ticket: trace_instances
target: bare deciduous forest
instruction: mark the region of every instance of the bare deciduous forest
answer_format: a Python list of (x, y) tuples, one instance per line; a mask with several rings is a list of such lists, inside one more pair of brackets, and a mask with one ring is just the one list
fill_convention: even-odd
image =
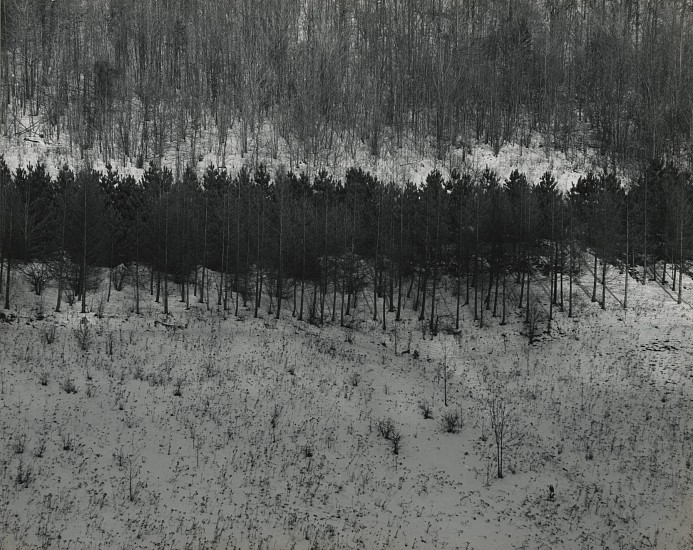
[(658, 158), (687, 159), (693, 126), (692, 10), (688, 0), (561, 1), (503, 0), (464, 2), (457, 0), (245, 0), (220, 2), (205, 0), (1, 1), (0, 86), (0, 130), (8, 131), (26, 113), (40, 117), (41, 131), (50, 136), (68, 130), (75, 155), (92, 149), (105, 158), (138, 158), (145, 164), (162, 156), (167, 148), (189, 142), (193, 156), (202, 127), (218, 127), (218, 147), (224, 149), (229, 128), (240, 130), (242, 154), (253, 155), (251, 140), (269, 120), (276, 141), (280, 135), (291, 144), (290, 168), (300, 159), (328, 166), (336, 142), (346, 148), (364, 142), (376, 156), (384, 143), (400, 145), (410, 135), (419, 147), (431, 141), (440, 159), (452, 148), (468, 148), (479, 141), (491, 144), (495, 151), (512, 142), (530, 146), (533, 136), (541, 136), (545, 146), (566, 152), (596, 149), (608, 169)]

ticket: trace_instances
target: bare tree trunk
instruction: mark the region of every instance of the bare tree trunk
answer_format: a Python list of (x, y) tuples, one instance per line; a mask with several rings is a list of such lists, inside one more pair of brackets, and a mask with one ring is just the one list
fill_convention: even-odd
[(626, 199), (626, 255), (625, 278), (624, 298), (623, 305), (624, 309), (627, 309), (628, 305), (628, 291), (629, 269), (629, 264), (630, 260), (629, 251), (630, 228), (629, 223), (629, 204), (627, 196)]
[[(482, 271), (480, 270), (479, 276), (480, 280), (480, 284), (481, 288), (480, 291), (483, 301), (484, 287), (484, 276)], [(480, 308), (479, 323), (479, 328), (483, 328), (483, 320), (484, 310), (483, 303), (482, 303)]]
[(84, 209), (83, 214), (84, 218), (83, 223), (83, 263), (82, 267), (83, 275), (82, 290), (81, 313), (86, 314), (86, 293), (87, 271), (87, 189), (86, 187), (88, 182), (84, 181), (83, 199)]
[(138, 316), (140, 313), (140, 297), (139, 288), (140, 284), (139, 277), (139, 227), (138, 220), (136, 217), (135, 221), (136, 229), (136, 250), (135, 283), (135, 312)]
[(531, 273), (531, 269), (528, 263), (526, 280), (527, 278), (526, 299), (526, 323), (530, 322), (531, 309), (530, 306), (530, 285), (531, 279), (530, 275)]
[(204, 303), (205, 290), (206, 274), (207, 252), (207, 238), (208, 216), (208, 199), (205, 195), (205, 206), (204, 229), (203, 260), (200, 292), (199, 299), (199, 303)]
[(495, 281), (495, 285), (494, 302), (492, 316), (494, 319), (497, 315), (497, 308), (499, 292), (499, 284), (500, 274), (496, 273)]
[(10, 245), (12, 237), (13, 221), (13, 216), (10, 214), (9, 231), (8, 236), (7, 265), (6, 277), (5, 298), (4, 309), (9, 310), (10, 308), (10, 291), (11, 269), (11, 262)]
[(605, 303), (606, 295), (606, 288), (607, 284), (606, 279), (607, 267), (607, 263), (605, 259), (602, 262), (602, 300), (601, 307), (603, 310), (606, 309)]
[(166, 195), (165, 214), (165, 232), (164, 255), (164, 314), (168, 315), (169, 311), (168, 302), (168, 257), (168, 195)]
[(156, 272), (156, 276), (157, 281), (156, 282), (156, 292), (155, 303), (159, 303), (160, 299), (161, 281), (161, 273), (158, 269)]
[[(65, 265), (63, 254), (64, 253), (66, 228), (67, 204), (64, 202), (63, 209), (63, 217), (61, 231), (61, 245), (58, 257), (58, 278), (57, 301), (55, 311), (56, 313), (60, 313), (63, 290), (64, 280), (65, 275), (64, 270)], [(0, 273), (0, 281), (3, 279)]]
[(475, 321), (479, 320), (478, 293), (478, 289), (479, 267), (479, 257), (476, 253), (474, 263), (475, 261), (474, 270), (474, 282), (475, 280), (474, 289), (474, 319)]
[(593, 289), (591, 301), (593, 302), (597, 301), (596, 293), (597, 291), (597, 281), (598, 277), (597, 272), (597, 264), (598, 260), (596, 252), (594, 254), (594, 258), (593, 281)]
[(503, 276), (503, 280), (502, 303), (502, 316), (501, 325), (505, 325), (506, 323), (506, 291), (507, 275), (504, 271)]

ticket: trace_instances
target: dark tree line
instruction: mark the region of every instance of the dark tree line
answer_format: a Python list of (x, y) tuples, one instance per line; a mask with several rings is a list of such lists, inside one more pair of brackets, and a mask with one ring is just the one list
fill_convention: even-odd
[[(431, 332), (437, 331), (440, 318), (452, 328), (460, 329), (460, 308), (469, 306), (480, 326), (489, 315), (505, 321), (509, 308), (523, 308), (530, 324), (540, 300), (549, 324), (558, 310), (573, 314), (576, 275), (589, 272), (592, 276), (592, 300), (605, 307), (611, 269), (626, 270), (643, 285), (650, 278), (671, 286), (681, 300), (681, 277), (691, 256), (693, 187), (691, 176), (669, 164), (654, 161), (627, 190), (613, 174), (588, 174), (564, 194), (548, 172), (536, 184), (515, 170), (504, 180), (488, 168), (478, 173), (454, 173), (447, 179), (434, 170), (422, 185), (385, 183), (361, 169), (350, 169), (341, 181), (323, 171), (312, 177), (283, 170), (271, 175), (262, 165), (253, 172), (245, 168), (234, 174), (210, 165), (201, 177), (188, 168), (176, 182), (170, 170), (151, 164), (139, 182), (108, 167), (106, 172), (62, 170), (52, 179), (41, 164), (10, 173), (0, 156), (0, 278), (4, 283), (5, 307), (9, 307), (11, 273), (19, 264), (38, 294), (49, 278), (59, 288), (56, 311), (66, 296), (86, 306), (86, 295), (96, 288), (95, 266), (110, 268), (108, 295), (128, 284), (135, 286), (135, 310), (139, 312), (140, 292), (147, 290), (167, 313), (171, 298), (190, 304), (191, 299), (237, 313), (242, 305), (258, 315), (261, 307), (277, 317), (289, 306), (296, 317), (318, 323), (344, 321), (360, 303), (386, 328), (388, 319), (400, 320), (405, 297)], [(627, 308), (627, 286), (622, 292)]]
[(259, 160), (259, 132), (268, 120), (272, 125), (271, 155), (276, 155), (280, 136), (289, 144), (289, 167), (304, 161), (320, 166), (364, 143), (375, 156), (385, 147), (413, 139), (417, 147), (431, 144), (442, 159), (453, 146), (463, 150), (482, 140), (497, 151), (506, 143), (529, 145), (539, 135), (545, 145), (573, 154), (592, 146), (614, 167), (659, 157), (683, 159), (693, 136), (693, 9), (689, 0), (489, 0), (473, 2), (458, 0), (185, 0), (1, 0), (0, 5), (0, 132), (15, 136), (23, 133), (22, 117), (30, 115), (47, 137), (69, 131), (74, 154), (91, 150), (100, 158), (153, 159), (188, 143), (190, 154), (179, 166), (196, 157), (203, 130), (216, 127), (216, 149), (222, 159), (231, 129), (238, 132), (240, 152)]

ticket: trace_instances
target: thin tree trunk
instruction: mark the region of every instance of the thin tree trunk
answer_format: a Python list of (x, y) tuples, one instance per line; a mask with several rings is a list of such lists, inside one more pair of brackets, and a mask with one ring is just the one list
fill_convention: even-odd
[[(5, 298), (4, 309), (9, 310), (10, 308), (10, 287), (11, 265), (11, 258), (9, 254), (7, 256), (6, 285), (5, 290)], [(10, 222), (10, 227), (12, 225)]]
[(378, 204), (377, 221), (376, 242), (374, 261), (373, 270), (374, 268), (373, 291), (373, 301), (374, 305), (373, 312), (373, 321), (377, 321), (377, 301), (378, 293), (377, 295), (378, 287), (378, 259), (380, 239), (380, 212), (381, 214), (380, 201)]
[(426, 293), (428, 284), (428, 267), (427, 262), (424, 268), (424, 272), (423, 279), (421, 282), (421, 307), (420, 311), (419, 320), (421, 321), (425, 320), (426, 297)]
[(460, 316), (461, 294), (461, 265), (460, 259), (458, 254), (457, 276), (456, 279), (456, 307), (455, 330), (459, 330)]
[[(222, 218), (222, 231), (221, 254), (221, 263), (220, 265), (221, 269), (219, 285), (217, 295), (217, 305), (218, 307), (222, 305), (222, 298), (224, 301), (224, 311), (226, 308), (226, 303), (225, 292), (226, 288), (225, 271), (226, 246), (227, 236), (226, 217)], [(226, 196), (224, 196), (222, 204), (222, 215), (224, 215), (226, 208)]]
[(111, 293), (113, 277), (113, 241), (111, 244), (111, 259), (109, 269), (109, 280), (107, 296), (107, 302), (110, 302)]
[(168, 195), (166, 196), (165, 215), (165, 228), (164, 259), (164, 313), (166, 316), (169, 312), (168, 303), (168, 258)]
[(598, 277), (597, 273), (598, 265), (597, 267), (598, 260), (596, 252), (595, 251), (594, 258), (593, 281), (593, 291), (591, 301), (593, 302), (597, 301), (597, 294), (596, 296), (597, 288), (597, 281)]
[[(485, 309), (490, 311), (490, 302), (493, 285), (494, 281), (495, 269), (491, 264), (493, 263), (490, 261), (489, 270), (489, 283), (487, 292), (486, 297), (482, 300), (484, 300)], [(483, 291), (482, 293), (482, 299), (483, 297)], [(493, 250), (492, 255), (493, 257)]]
[(86, 292), (87, 270), (87, 198), (87, 191), (86, 187), (87, 183), (86, 181), (83, 183), (84, 187), (83, 195), (84, 209), (83, 216), (84, 214), (83, 227), (83, 263), (82, 267), (83, 273), (82, 294), (81, 313), (86, 314)]
[[(257, 245), (257, 252), (256, 256), (257, 264), (256, 282), (255, 289), (255, 300), (254, 317), (258, 318), (258, 311), (260, 307), (262, 286), (261, 283), (262, 276), (261, 247), (262, 235), (261, 219), (262, 215), (261, 208), (261, 204), (258, 205), (257, 220), (257, 234), (258, 238)], [(262, 198), (258, 196), (258, 201), (262, 201)]]
[(528, 261), (526, 279), (526, 323), (530, 323), (530, 294), (531, 272), (531, 268)]
[[(474, 319), (475, 321), (479, 320), (478, 293), (478, 284), (474, 284)], [(474, 281), (478, 283), (479, 269), (479, 259), (478, 254), (475, 256), (474, 277)]]
[(313, 322), (316, 320), (317, 292), (317, 286), (318, 286), (317, 282), (313, 282), (313, 294), (312, 301), (310, 309), (310, 321)]
[(344, 325), (344, 317), (345, 311), (344, 313), (345, 297), (345, 275), (342, 276), (341, 295), (340, 320), (340, 326), (343, 327)]
[(6, 282), (5, 291), (5, 298), (4, 309), (9, 310), (10, 308), (10, 291), (11, 269), (11, 253), (10, 248), (12, 240), (13, 218), (12, 214), (10, 216), (7, 252), (6, 256), (7, 258)]
[(466, 296), (464, 306), (469, 305), (470, 299), (470, 289), (469, 272), (469, 268), (470, 258), (467, 252), (465, 262), (465, 274)]
[(603, 310), (607, 308), (605, 306), (606, 292), (606, 288), (607, 284), (606, 279), (607, 267), (607, 263), (605, 259), (604, 259), (602, 263), (602, 302), (601, 307)]
[(562, 240), (561, 247), (561, 258), (560, 281), (560, 311), (564, 313), (564, 281), (565, 259), (565, 244)]
[(139, 288), (140, 284), (139, 279), (139, 226), (137, 216), (135, 219), (136, 245), (136, 259), (135, 282), (135, 312), (138, 316), (140, 313), (140, 297)]
[(206, 275), (207, 251), (207, 239), (208, 217), (208, 199), (205, 195), (205, 215), (204, 219), (203, 258), (202, 272), (200, 292), (199, 299), (199, 303), (204, 303)]
[(494, 302), (492, 316), (494, 319), (497, 315), (497, 308), (499, 292), (499, 283), (500, 275), (497, 271), (495, 279), (495, 285)]
[(506, 323), (506, 287), (507, 275), (504, 271), (503, 276), (503, 282), (502, 289), (503, 287), (502, 296), (502, 316), (501, 325), (505, 325)]
[[(483, 272), (480, 271), (479, 275), (481, 288), (480, 290), (483, 301), (484, 287), (484, 277)], [(479, 328), (483, 328), (483, 319), (484, 311), (483, 302), (480, 307)]]
[(331, 323), (334, 324), (336, 320), (336, 306), (337, 302), (338, 282), (338, 271), (337, 258), (335, 253), (333, 264), (333, 297), (332, 306)]
[(161, 281), (161, 273), (158, 269), (156, 272), (157, 277), (155, 278), (157, 279), (156, 284), (156, 292), (155, 303), (159, 303), (160, 299)]
[(241, 197), (240, 193), (241, 189), (241, 183), (240, 179), (237, 179), (237, 188), (238, 188), (236, 204), (236, 255), (235, 278), (234, 284), (235, 290), (235, 310), (234, 315), (238, 318), (239, 310), (240, 275), (240, 227), (241, 205)]
[[(387, 327), (386, 326), (386, 311), (387, 293), (383, 291), (382, 296), (382, 326), (383, 332), (385, 332)], [(377, 302), (375, 305), (376, 309), (377, 307)]]
[(548, 327), (549, 334), (551, 329), (551, 322), (553, 319), (553, 308), (554, 284), (554, 276), (555, 263), (553, 253), (553, 245), (552, 247), (552, 253), (550, 261), (551, 270), (549, 274), (550, 283), (549, 298), (549, 304)]
[(630, 257), (629, 254), (629, 241), (630, 235), (629, 228), (629, 209), (628, 198), (626, 198), (626, 255), (625, 278), (624, 298), (623, 305), (624, 309), (627, 309), (628, 305), (628, 290), (629, 268)]

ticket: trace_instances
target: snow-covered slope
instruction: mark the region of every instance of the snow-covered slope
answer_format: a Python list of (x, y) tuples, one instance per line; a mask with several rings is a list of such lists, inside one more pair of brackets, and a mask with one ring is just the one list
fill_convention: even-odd
[[(592, 159), (577, 154), (571, 159), (558, 150), (547, 151), (537, 139), (529, 149), (515, 144), (505, 145), (496, 156), (489, 145), (477, 144), (466, 154), (461, 150), (452, 150), (443, 161), (438, 160), (432, 148), (415, 145), (413, 139), (406, 139), (401, 148), (385, 143), (378, 158), (370, 155), (365, 145), (350, 147), (335, 137), (333, 151), (321, 153), (318, 158), (304, 158), (292, 151), (288, 143), (280, 138), (277, 143), (276, 156), (272, 154), (272, 127), (266, 125), (260, 135), (258, 148), (252, 140), (247, 154), (242, 157), (238, 132), (231, 129), (225, 149), (220, 147), (216, 129), (207, 130), (196, 142), (194, 159), (190, 143), (170, 144), (162, 160), (163, 164), (178, 172), (188, 163), (192, 163), (200, 174), (211, 164), (225, 166), (233, 172), (248, 164), (252, 165), (256, 158), (274, 169), (280, 166), (294, 171), (312, 173), (323, 168), (341, 178), (347, 169), (354, 166), (370, 171), (385, 181), (402, 182), (408, 180), (420, 184), (432, 170), (437, 169), (447, 176), (452, 168), (468, 171), (478, 171), (488, 167), (496, 171), (501, 178), (506, 178), (514, 168), (525, 173), (532, 182), (536, 182), (545, 171), (551, 172), (563, 189), (567, 189), (582, 175), (591, 170), (599, 169)], [(144, 171), (135, 167), (132, 159), (102, 157), (98, 150), (88, 151), (82, 156), (76, 146), (71, 148), (69, 136), (63, 132), (59, 140), (44, 139), (35, 131), (26, 130), (15, 136), (0, 137), (0, 151), (11, 169), (39, 162), (44, 162), (52, 173), (65, 164), (75, 168), (87, 167), (103, 170), (108, 162), (121, 172), (139, 177)], [(27, 118), (21, 128), (35, 128), (31, 120)]]
[[(387, 332), (374, 322), (366, 293), (349, 329), (311, 326), (292, 317), (290, 302), (279, 322), (264, 311), (258, 320), (245, 308), (237, 318), (218, 309), (213, 291), (209, 307), (192, 299), (189, 311), (172, 296), (170, 317), (143, 288), (143, 315), (133, 315), (133, 288), (90, 298), (90, 313), (82, 317), (76, 305), (51, 314), (56, 289), (34, 298), (19, 277), (15, 281), (11, 308), (0, 322), (0, 548), (8, 548), (378, 548), (494, 548), (690, 548), (693, 541), (693, 374), (690, 368), (693, 289), (688, 279), (680, 307), (667, 289), (652, 283), (644, 287), (631, 280), (628, 311), (621, 309), (623, 275), (612, 274), (606, 312), (589, 302), (589, 280), (577, 290), (576, 319), (558, 312), (550, 334), (531, 347), (523, 335), (522, 314), (510, 307), (507, 326), (487, 313), (484, 329), (475, 328), (469, 308), (463, 307), (461, 334), (425, 335), (408, 300), (403, 321), (396, 326), (389, 316)], [(504, 477), (498, 480), (488, 400), (497, 395), (508, 405)], [(390, 418), (402, 436), (400, 453), (378, 433), (378, 422)], [(440, 292), (441, 325), (448, 324), (455, 305), (450, 292)], [(458, 411), (463, 421), (458, 434), (443, 431), (441, 418)], [(425, 399), (432, 405), (433, 419), (423, 419), (418, 404)], [(538, 278), (532, 291), (539, 297), (549, 287)], [(510, 302), (517, 301), (516, 289), (509, 285)], [(448, 405), (443, 402), (446, 365)], [(89, 335), (83, 350), (77, 334)], [(103, 318), (95, 315), (103, 301)]]

